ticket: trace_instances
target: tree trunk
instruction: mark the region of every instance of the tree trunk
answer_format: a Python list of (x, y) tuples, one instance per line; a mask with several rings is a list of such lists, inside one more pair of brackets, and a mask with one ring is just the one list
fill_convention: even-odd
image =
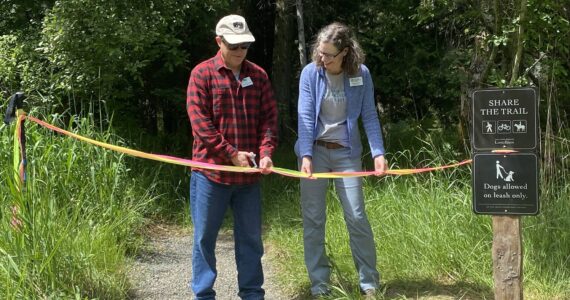
[(164, 111), (162, 106), (161, 104), (163, 103), (156, 103), (156, 124), (157, 132), (160, 136), (161, 135), (165, 134), (164, 117)]
[[(458, 127), (458, 131), (464, 143), (465, 150), (470, 148), (471, 134), (471, 95), (474, 90), (484, 86), (491, 68), (495, 65), (495, 61), (498, 53), (498, 47), (492, 44), (490, 52), (485, 46), (486, 40), (479, 37), (474, 38), (475, 45), (469, 68), (463, 71), (466, 79), (462, 81), (460, 88), (461, 89), (460, 106), (460, 114)], [(493, 19), (492, 29), (494, 35), (501, 35), (501, 16), (499, 0), (489, 0), (489, 2), (481, 1), (479, 9), (481, 14), (485, 16), (483, 19)]]
[(304, 28), (303, 15), (303, 7), (302, 0), (296, 0), (296, 11), (298, 31), (298, 46), (300, 62), (301, 68), (302, 68), (306, 65), (307, 61), (306, 54), (306, 48)]
[(516, 82), (518, 78), (520, 65), (522, 58), (523, 53), (524, 31), (524, 23), (526, 18), (527, 4), (527, 0), (521, 0), (520, 6), (519, 23), (517, 34), (517, 39), (516, 52), (513, 64), (512, 75), (510, 81), (510, 85), (513, 86)]
[(285, 138), (292, 135), (296, 132), (296, 100), (293, 92), (297, 86), (295, 80), (297, 72), (296, 65), (293, 53), (295, 52), (294, 45), (291, 41), (295, 39), (296, 32), (292, 8), (293, 7), (287, 4), (288, 0), (277, 0), (275, 5), (276, 9), (275, 20), (275, 36), (273, 52), (273, 67), (272, 80), (275, 91), (275, 95), (278, 102), (280, 115), (280, 129), (281, 135)]

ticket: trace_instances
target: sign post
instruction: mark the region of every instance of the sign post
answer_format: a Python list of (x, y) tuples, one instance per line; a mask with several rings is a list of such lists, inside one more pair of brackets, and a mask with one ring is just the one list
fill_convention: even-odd
[(539, 211), (538, 183), (539, 173), (537, 150), (539, 132), (538, 127), (538, 97), (535, 89), (529, 88), (508, 88), (504, 89), (485, 89), (473, 91), (472, 106), (473, 166), (472, 173), (473, 211), (478, 214), (492, 214), (493, 232), (493, 243), (492, 250), (495, 300), (523, 300), (523, 288), (522, 284), (523, 272), (523, 254), (521, 228), (521, 215), (536, 215)]

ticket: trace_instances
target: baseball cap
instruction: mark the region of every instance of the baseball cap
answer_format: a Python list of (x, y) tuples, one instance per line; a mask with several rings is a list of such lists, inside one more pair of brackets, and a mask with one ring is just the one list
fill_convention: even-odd
[(249, 42), (254, 42), (255, 40), (254, 36), (251, 33), (245, 20), (242, 16), (236, 15), (229, 15), (224, 17), (217, 23), (216, 28), (216, 35), (221, 36), (230, 44), (237, 44)]

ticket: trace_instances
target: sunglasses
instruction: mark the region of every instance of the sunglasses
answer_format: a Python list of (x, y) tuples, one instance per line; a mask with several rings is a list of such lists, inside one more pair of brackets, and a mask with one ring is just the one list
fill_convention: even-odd
[(239, 48), (246, 50), (251, 46), (251, 43), (247, 43), (233, 44), (228, 43), (222, 36), (222, 40), (223, 42), (230, 51), (233, 51), (238, 49)]

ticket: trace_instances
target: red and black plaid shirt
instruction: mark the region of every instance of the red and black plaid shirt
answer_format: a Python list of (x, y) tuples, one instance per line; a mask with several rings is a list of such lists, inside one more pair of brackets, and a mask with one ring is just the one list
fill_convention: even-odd
[[(192, 155), (192, 160), (220, 165), (233, 165), (230, 158), (236, 155), (238, 150), (256, 153), (257, 162), (261, 158), (271, 156), (277, 145), (277, 107), (270, 81), (265, 71), (254, 63), (244, 60), (241, 69), (238, 82), (230, 69), (225, 67), (220, 51), (216, 56), (199, 64), (192, 70), (187, 91), (187, 111), (191, 124), (194, 141)], [(258, 182), (260, 175), (231, 172), (224, 172), (201, 169), (196, 169), (215, 182), (226, 184), (248, 184)], [(248, 85), (248, 76), (252, 83)]]

